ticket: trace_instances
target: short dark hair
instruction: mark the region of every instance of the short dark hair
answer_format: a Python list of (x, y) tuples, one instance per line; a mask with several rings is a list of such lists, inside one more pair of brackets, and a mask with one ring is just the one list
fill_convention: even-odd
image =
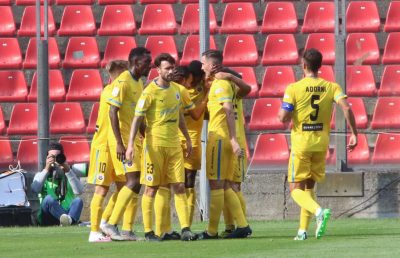
[(137, 47), (132, 49), (131, 50), (128, 57), (129, 62), (131, 63), (138, 57), (146, 55), (150, 55), (151, 53), (147, 48), (141, 47)]
[(180, 76), (184, 78), (188, 78), (190, 74), (190, 72), (187, 66), (177, 66), (176, 65), (175, 70), (176, 75)]
[(194, 60), (189, 63), (188, 68), (189, 72), (193, 75), (192, 76), (197, 78), (205, 76), (204, 75), (204, 71), (202, 69), (202, 64), (201, 62), (197, 60)]
[(55, 142), (51, 143), (50, 143), (48, 147), (48, 152), (52, 150), (58, 150), (62, 153), (64, 153), (64, 149), (62, 145), (62, 144)]
[(175, 60), (170, 54), (166, 53), (162, 53), (160, 54), (155, 58), (154, 63), (155, 66), (158, 67), (160, 66), (162, 61), (166, 61), (172, 64), (175, 64), (176, 61)]
[(319, 70), (322, 64), (322, 57), (323, 59), (321, 52), (320, 53), (317, 49), (311, 48), (306, 50), (305, 51), (303, 55), (303, 61), (309, 70), (315, 73)]
[(214, 64), (222, 64), (223, 60), (223, 56), (221, 51), (212, 49), (211, 49), (202, 53), (202, 56), (206, 57), (207, 59), (211, 59)]

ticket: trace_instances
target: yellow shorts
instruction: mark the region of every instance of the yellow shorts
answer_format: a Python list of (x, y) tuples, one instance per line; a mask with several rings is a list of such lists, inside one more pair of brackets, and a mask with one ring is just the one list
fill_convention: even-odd
[(135, 150), (134, 151), (134, 158), (131, 166), (129, 166), (123, 162), (119, 161), (117, 157), (116, 148), (116, 146), (110, 146), (111, 159), (113, 164), (116, 175), (125, 175), (126, 173), (135, 172), (140, 172), (141, 168), (141, 162), (142, 146), (141, 142), (135, 139), (134, 146)]
[(87, 183), (104, 186), (110, 186), (112, 182), (125, 182), (125, 176), (116, 176), (112, 163), (111, 158), (110, 152), (108, 147), (97, 148), (93, 146), (91, 148), (89, 169)]
[(303, 181), (307, 179), (312, 179), (316, 182), (324, 181), (325, 175), (326, 151), (321, 152), (292, 152), (289, 159), (288, 174), (288, 182), (299, 182)]
[[(184, 157), (184, 167), (185, 169), (194, 170), (200, 170), (201, 168), (201, 160), (202, 150), (201, 145), (199, 146), (193, 146), (191, 155), (188, 158)], [(183, 155), (185, 155), (186, 151), (186, 145), (184, 141), (183, 140), (182, 145)]]
[(206, 172), (208, 180), (231, 180), (233, 176), (233, 168), (235, 156), (232, 149), (231, 144), (229, 139), (225, 138), (221, 139), (210, 136), (207, 142), (206, 153)]
[(233, 176), (231, 179), (231, 181), (238, 183), (239, 183), (243, 182), (246, 175), (247, 170), (248, 166), (247, 156), (246, 155), (243, 157), (234, 159), (233, 172)]
[(174, 183), (185, 183), (185, 177), (183, 163), (183, 157), (182, 148), (178, 147), (167, 147), (147, 145), (145, 143), (143, 147), (142, 166), (142, 170), (141, 183), (148, 186), (156, 186), (169, 184)]

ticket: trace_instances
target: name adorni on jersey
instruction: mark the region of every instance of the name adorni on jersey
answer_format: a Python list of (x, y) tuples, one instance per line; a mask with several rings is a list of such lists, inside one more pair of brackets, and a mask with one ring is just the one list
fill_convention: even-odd
[(327, 92), (326, 87), (322, 86), (307, 86), (306, 88), (306, 92), (326, 92), (326, 90)]

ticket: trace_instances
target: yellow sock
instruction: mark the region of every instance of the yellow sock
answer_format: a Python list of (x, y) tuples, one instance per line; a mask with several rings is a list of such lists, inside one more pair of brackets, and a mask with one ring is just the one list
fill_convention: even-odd
[(162, 228), (162, 232), (169, 232), (173, 229), (172, 228), (171, 222), (172, 224), (171, 217), (171, 192), (169, 188), (168, 189), (168, 198), (167, 205), (164, 206), (164, 210), (163, 212), (165, 215), (164, 219), (163, 217)]
[(224, 198), (225, 204), (230, 210), (231, 213), (235, 221), (236, 221), (237, 227), (241, 227), (240, 228), (248, 226), (248, 223), (243, 213), (241, 205), (239, 200), (235, 192), (230, 188), (230, 189), (225, 190), (224, 194)]
[(227, 230), (231, 230), (235, 228), (235, 222), (233, 217), (230, 211), (229, 207), (227, 207), (227, 203), (225, 202), (224, 201), (223, 216), (224, 216), (225, 228)]
[(131, 231), (133, 227), (134, 222), (136, 215), (138, 204), (138, 194), (134, 192), (132, 199), (129, 201), (125, 211), (123, 215), (123, 219), (122, 230), (125, 231)]
[(188, 201), (189, 219), (189, 224), (192, 225), (194, 213), (194, 209), (196, 201), (196, 193), (194, 188), (187, 188), (186, 191), (186, 193)]
[(144, 232), (147, 233), (153, 230), (152, 228), (153, 224), (153, 212), (154, 200), (155, 198), (143, 194), (142, 199), (142, 214), (143, 220)]
[[(300, 217), (300, 223), (299, 230), (307, 231), (312, 217), (313, 215), (312, 213), (303, 208), (301, 208)], [(316, 200), (316, 198), (314, 189), (305, 189), (305, 193), (309, 195), (315, 202)]]
[(117, 198), (114, 209), (108, 223), (112, 225), (116, 225), (118, 223), (122, 216), (125, 211), (126, 207), (133, 197), (134, 193), (132, 190), (125, 186), (119, 191), (118, 198)]
[(177, 213), (181, 228), (182, 229), (186, 227), (190, 227), (189, 220), (189, 215), (187, 201), (187, 197), (185, 193), (181, 194), (175, 194), (174, 196), (175, 204), (175, 208)]
[(219, 189), (217, 190), (211, 190), (210, 193), (210, 203), (209, 216), (210, 214), (209, 222), (207, 230), (207, 233), (212, 236), (215, 236), (218, 232), (218, 226), (221, 214), (224, 204), (224, 191), (223, 189)]
[(304, 191), (300, 189), (295, 189), (291, 191), (291, 196), (293, 199), (300, 207), (305, 209), (313, 214), (317, 213), (316, 212), (320, 207), (313, 199), (311, 196)]
[(110, 198), (109, 199), (106, 207), (104, 211), (103, 212), (101, 220), (108, 221), (111, 216), (113, 210), (118, 196), (118, 192), (114, 192)]
[(247, 206), (246, 201), (243, 195), (242, 191), (238, 191), (240, 192), (236, 192), (236, 194), (240, 202), (243, 213), (246, 218), (247, 209)]
[(101, 218), (102, 210), (102, 206), (104, 199), (104, 197), (95, 193), (94, 193), (93, 197), (91, 201), (90, 208), (90, 215), (91, 231), (95, 232), (99, 232), (100, 231), (99, 227)]
[(169, 203), (169, 198), (170, 192), (169, 188), (163, 187), (159, 187), (159, 188), (156, 194), (154, 203), (155, 219), (155, 233), (157, 236), (161, 236), (167, 226), (172, 222), (168, 221), (167, 220), (167, 215)]

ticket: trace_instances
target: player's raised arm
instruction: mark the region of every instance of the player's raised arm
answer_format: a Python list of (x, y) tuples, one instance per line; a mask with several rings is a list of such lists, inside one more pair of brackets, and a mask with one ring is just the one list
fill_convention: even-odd
[(223, 68), (223, 71), (217, 73), (213, 76), (217, 79), (226, 80), (228, 80), (234, 83), (239, 89), (236, 95), (242, 98), (248, 95), (251, 91), (251, 86), (246, 83), (240, 76), (236, 71), (227, 68)]
[(344, 116), (350, 128), (351, 132), (350, 138), (347, 147), (348, 150), (351, 151), (356, 147), (358, 143), (357, 136), (357, 132), (355, 119), (354, 114), (352, 111), (351, 107), (345, 98), (341, 98), (337, 103), (341, 108), (344, 114)]

